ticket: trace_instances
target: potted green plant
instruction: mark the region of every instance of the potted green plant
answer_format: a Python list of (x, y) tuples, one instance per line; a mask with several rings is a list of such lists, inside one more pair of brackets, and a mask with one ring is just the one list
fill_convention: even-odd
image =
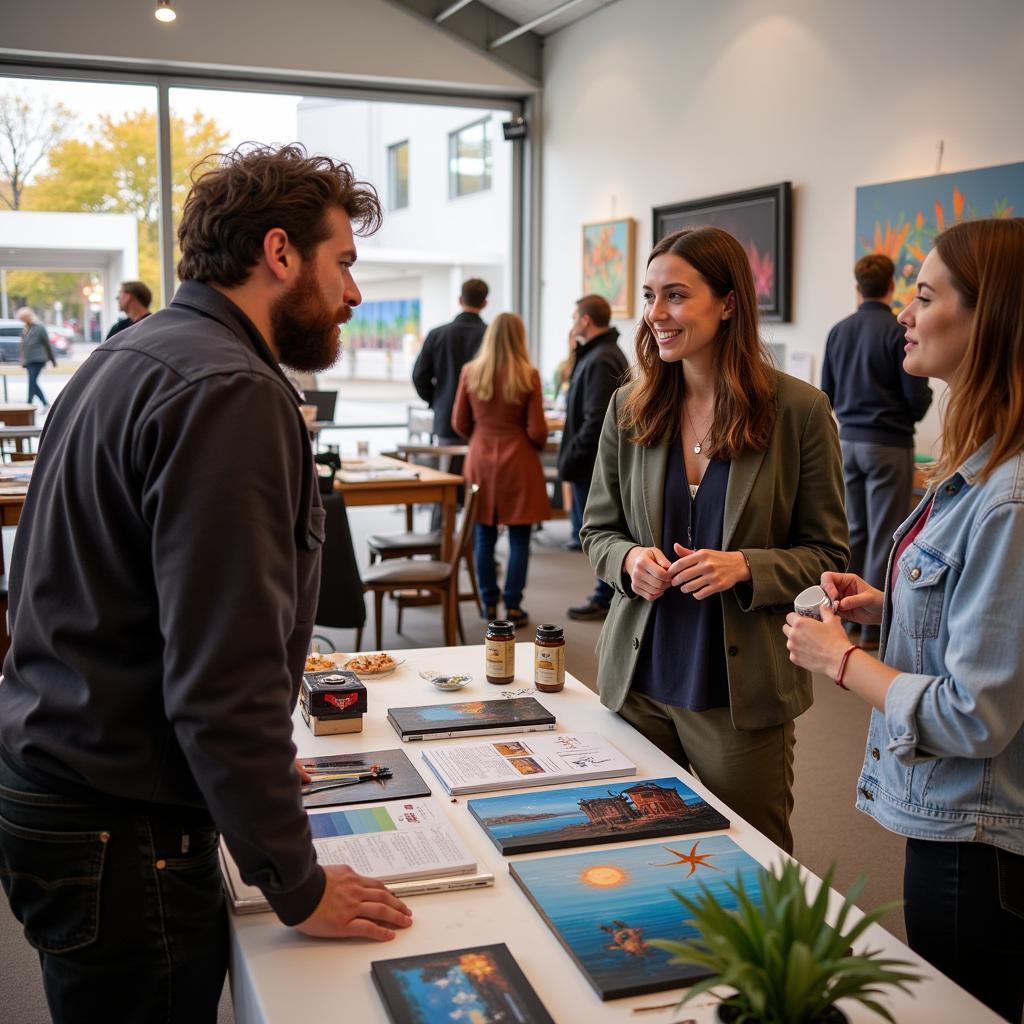
[(886, 986), (908, 991), (908, 984), (921, 979), (907, 970), (909, 962), (882, 958), (878, 950), (854, 954), (851, 946), (861, 935), (897, 904), (889, 904), (864, 915), (847, 929), (847, 921), (866, 880), (861, 877), (849, 891), (832, 925), (827, 921), (828, 899), (835, 868), (830, 868), (814, 901), (809, 900), (799, 865), (789, 861), (777, 875), (762, 868), (759, 873), (761, 907), (746, 892), (741, 879), (726, 886), (736, 899), (736, 910), (725, 908), (704, 885), (702, 894), (692, 900), (675, 891), (700, 935), (687, 941), (652, 940), (652, 944), (673, 954), (673, 962), (703, 965), (714, 973), (691, 988), (679, 1005), (714, 987), (727, 986), (735, 990), (718, 1007), (718, 1019), (726, 1024), (841, 1024), (848, 1019), (834, 1004), (840, 999), (854, 999), (892, 1023), (892, 1015), (875, 999)]

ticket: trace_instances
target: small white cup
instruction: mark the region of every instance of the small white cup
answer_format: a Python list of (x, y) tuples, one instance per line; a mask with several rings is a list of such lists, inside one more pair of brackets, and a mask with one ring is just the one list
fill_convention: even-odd
[(802, 591), (794, 600), (794, 609), (799, 615), (822, 620), (821, 611), (822, 607), (832, 608), (832, 602), (820, 586), (812, 586)]

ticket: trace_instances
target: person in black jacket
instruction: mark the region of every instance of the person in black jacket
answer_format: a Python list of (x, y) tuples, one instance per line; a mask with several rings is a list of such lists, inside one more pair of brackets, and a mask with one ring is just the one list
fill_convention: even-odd
[[(859, 306), (855, 313), (832, 327), (826, 344), (821, 387), (829, 399), (839, 421), (851, 555), (848, 571), (860, 576), (876, 588), (882, 589), (893, 535), (910, 511), (913, 486), (915, 424), (923, 418), (933, 399), (927, 378), (911, 376), (903, 369), (905, 332), (890, 309), (894, 290), (894, 264), (889, 257), (874, 252), (859, 259), (854, 268)], [(865, 648), (878, 647), (878, 626), (861, 628), (860, 643)]]
[(29, 941), (39, 950), (49, 1008), (55, 1021), (214, 1022), (228, 959), (228, 929), (217, 854), (219, 831), (248, 883), (259, 886), (282, 922), (311, 935), (388, 939), (412, 922), (408, 909), (379, 883), (342, 865), (319, 866), (301, 799), (291, 720), (316, 612), (324, 516), (298, 397), (277, 364), (314, 372), (335, 362), (339, 328), (362, 298), (352, 276), (354, 222), (364, 235), (380, 226), (380, 203), (372, 187), (355, 180), (348, 165), (290, 147), (236, 150), (195, 180), (178, 229), (181, 286), (169, 306), (101, 345), (64, 388), (47, 420), (15, 543), (10, 576), (11, 645), (0, 686), (0, 881)]
[(116, 297), (119, 311), (125, 315), (114, 322), (111, 326), (104, 340), (108, 340), (151, 314), (152, 292), (148, 285), (141, 281), (134, 280), (122, 282)]
[[(566, 415), (558, 461), (559, 477), (571, 484), (572, 494), (571, 518), (573, 537), (577, 544), (596, 459), (603, 422), (611, 396), (622, 381), (629, 365), (617, 343), (619, 332), (610, 326), (611, 306), (602, 296), (591, 294), (577, 300), (570, 335), (575, 341), (575, 355), (567, 399)], [(567, 615), (574, 620), (597, 620), (606, 617), (611, 602), (612, 588), (603, 580), (596, 578), (595, 591), (582, 604), (568, 609)]]
[[(433, 329), (427, 335), (413, 368), (412, 379), (417, 394), (434, 411), (433, 432), (439, 445), (460, 445), (465, 442), (454, 430), (451, 420), (457, 387), (463, 366), (476, 356), (487, 325), (479, 315), (487, 303), (489, 287), (482, 279), (472, 278), (463, 283), (458, 301), (462, 311), (453, 321)], [(452, 457), (447, 467), (451, 473), (461, 474), (464, 460), (460, 457)], [(436, 505), (432, 514), (431, 529), (438, 530), (441, 524), (441, 506)]]

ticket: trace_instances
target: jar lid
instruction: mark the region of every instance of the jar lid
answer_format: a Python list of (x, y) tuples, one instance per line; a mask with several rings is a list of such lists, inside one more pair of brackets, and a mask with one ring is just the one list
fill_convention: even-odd
[(563, 627), (553, 624), (539, 624), (536, 629), (536, 636), (537, 640), (559, 640), (564, 639), (564, 632)]
[(512, 622), (505, 620), (496, 620), (488, 623), (487, 630), (488, 635), (503, 637), (510, 637), (514, 636), (515, 628)]

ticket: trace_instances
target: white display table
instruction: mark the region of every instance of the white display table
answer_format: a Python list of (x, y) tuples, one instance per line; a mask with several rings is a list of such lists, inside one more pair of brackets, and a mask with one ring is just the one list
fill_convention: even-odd
[[(510, 860), (557, 855), (555, 851), (504, 858), (469, 813), (465, 798), (451, 800), (419, 757), (424, 744), (403, 744), (386, 720), (387, 707), (499, 698), (503, 690), (529, 689), (556, 717), (559, 731), (599, 731), (638, 765), (638, 778), (678, 775), (733, 821), (728, 835), (762, 864), (773, 865), (785, 856), (781, 850), (742, 820), (621, 719), (602, 706), (592, 691), (568, 676), (564, 692), (549, 695), (533, 693), (533, 644), (519, 643), (516, 652), (516, 682), (503, 688), (485, 682), (483, 646), (395, 652), (408, 660), (390, 675), (367, 682), (369, 709), (362, 734), (314, 738), (296, 713), (295, 741), (301, 757), (403, 746), (468, 848), (497, 879), (493, 888), (410, 897), (415, 923), (390, 942), (310, 939), (280, 924), (272, 913), (231, 917), (231, 983), (236, 1022), (384, 1024), (389, 1020), (371, 979), (370, 961), (504, 941), (558, 1024), (638, 1021), (669, 1024), (688, 1018), (704, 1024), (714, 1019), (713, 998), (699, 998), (679, 1013), (670, 1008), (634, 1016), (633, 1008), (672, 1005), (685, 989), (602, 1002), (507, 871)], [(1000, 1019), (876, 924), (857, 946), (883, 950), (886, 956), (912, 961), (926, 980), (913, 987), (911, 996), (897, 992), (882, 1000), (901, 1024), (998, 1023)], [(424, 668), (473, 673), (474, 683), (455, 693), (440, 693), (417, 675)], [(839, 1004), (856, 1024), (882, 1020), (856, 1003)], [(435, 743), (480, 743), (480, 737)], [(655, 846), (665, 840), (642, 840)]]

